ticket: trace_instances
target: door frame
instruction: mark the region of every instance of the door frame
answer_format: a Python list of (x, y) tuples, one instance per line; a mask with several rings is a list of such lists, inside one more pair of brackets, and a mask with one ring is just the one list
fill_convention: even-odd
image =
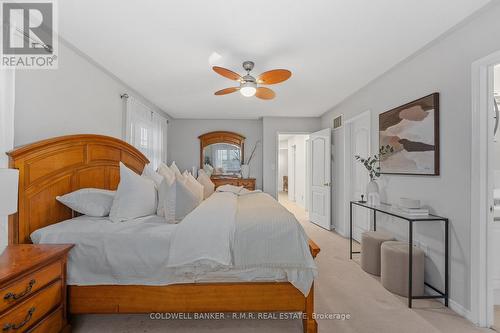
[[(291, 158), (293, 174), (292, 176), (293, 182), (293, 186), (292, 201), (296, 203), (297, 191), (296, 192), (297, 185), (297, 181), (296, 183), (297, 177), (296, 169), (297, 165), (296, 154), (296, 148), (297, 150), (296, 144), (294, 144), (290, 146), (292, 151), (287, 153), (291, 153), (292, 159)], [(291, 191), (289, 189), (288, 194), (289, 199)], [(289, 178), (289, 186), (290, 184), (290, 176)]]
[[(345, 178), (344, 183), (344, 204), (344, 226), (343, 230), (347, 233), (348, 232), (348, 228), (347, 224), (350, 219), (350, 212), (351, 190), (351, 177), (352, 179), (351, 170), (351, 166), (352, 146), (351, 142), (352, 122), (364, 116), (368, 115), (370, 119), (370, 130), (369, 137), (370, 141), (369, 146), (369, 154), (371, 154), (372, 148), (372, 134), (371, 111), (372, 110), (368, 109), (344, 121), (344, 155), (343, 159), (344, 165), (344, 174)], [(369, 218), (371, 224), (371, 213)]]
[(278, 194), (279, 196), (279, 183), (278, 179), (279, 175), (279, 136), (282, 135), (309, 135), (312, 133), (310, 132), (296, 132), (294, 131), (290, 132), (284, 131), (286, 132), (278, 132), (276, 133), (275, 142), (276, 151), (275, 156), (275, 192), (274, 194), (277, 201), (279, 199)]
[[(493, 299), (491, 269), (492, 258), (488, 254), (491, 248), (491, 242), (488, 237), (493, 221), (493, 214), (488, 210), (492, 204), (491, 173), (489, 158), (491, 148), (490, 139), (491, 133), (488, 129), (488, 111), (492, 105), (488, 90), (492, 83), (492, 66), (500, 63), (500, 50), (472, 63), (471, 72), (472, 85), (471, 100), (472, 104), (471, 127), (471, 192), (470, 203), (471, 207), (470, 226), (470, 297), (471, 303), (470, 312), (465, 316), (477, 325), (483, 327), (489, 327), (493, 322)], [(477, 226), (473, 225), (472, 221), (479, 221)]]

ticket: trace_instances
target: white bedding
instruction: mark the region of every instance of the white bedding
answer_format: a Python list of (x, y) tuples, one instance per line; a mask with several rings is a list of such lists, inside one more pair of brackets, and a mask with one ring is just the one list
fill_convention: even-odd
[(189, 214), (178, 225), (165, 223), (164, 217), (152, 216), (116, 223), (104, 218), (82, 216), (45, 227), (31, 234), (33, 243), (73, 243), (76, 247), (69, 253), (68, 266), (68, 285), (94, 285), (111, 284), (164, 285), (176, 283), (254, 281), (289, 281), (304, 294), (308, 294), (316, 273), (316, 267), (309, 250), (306, 234), (294, 216), (267, 194), (256, 193), (240, 196), (227, 192), (215, 193)]
[(31, 238), (34, 244), (45, 243), (50, 244), (71, 243), (76, 244), (68, 257), (68, 272), (67, 281), (69, 285), (165, 285), (177, 283), (212, 282), (274, 281), (286, 281), (286, 273), (278, 269), (257, 268), (251, 269), (238, 269), (230, 268), (204, 274), (177, 274), (174, 269), (167, 268), (168, 252), (172, 233), (178, 225), (165, 223), (163, 217), (152, 216), (120, 223), (113, 223), (108, 218), (80, 216), (79, 217), (48, 226), (32, 233)]
[(168, 266), (176, 269), (182, 273), (201, 274), (211, 272), (230, 267), (242, 269), (260, 268), (277, 269), (286, 272), (287, 280), (303, 293), (307, 295), (317, 271), (314, 261), (310, 252), (306, 235), (302, 227), (292, 214), (266, 193), (254, 192), (242, 196), (229, 192), (216, 192), (191, 213), (179, 224), (172, 237)]

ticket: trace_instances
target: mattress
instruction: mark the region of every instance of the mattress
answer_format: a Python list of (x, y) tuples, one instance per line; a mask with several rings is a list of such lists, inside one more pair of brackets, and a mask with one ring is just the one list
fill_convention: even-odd
[(30, 235), (34, 244), (59, 244), (70, 243), (76, 245), (69, 254), (67, 269), (67, 284), (72, 285), (166, 285), (178, 283), (212, 282), (287, 281), (286, 273), (282, 269), (272, 268), (256, 268), (240, 269), (228, 268), (201, 274), (179, 272), (174, 268), (167, 268), (170, 243), (174, 231), (177, 225), (164, 223), (164, 218), (157, 216), (150, 216), (119, 223), (113, 223), (107, 218), (81, 216), (39, 229)]

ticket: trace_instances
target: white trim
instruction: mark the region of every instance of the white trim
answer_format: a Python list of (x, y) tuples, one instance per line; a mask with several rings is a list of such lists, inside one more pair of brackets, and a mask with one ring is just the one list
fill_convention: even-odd
[(449, 299), (449, 308), (451, 309), (459, 315), (463, 317), (472, 322), (473, 322), (472, 315), (470, 311), (465, 308), (457, 302), (452, 299)]
[(492, 78), (487, 75), (493, 65), (500, 63), (500, 50), (473, 63), (471, 68), (472, 90), (471, 94), (472, 108), (471, 131), (471, 193), (470, 200), (471, 204), (470, 229), (471, 240), (470, 245), (470, 298), (471, 304), (468, 318), (474, 323), (482, 327), (489, 327), (493, 321), (492, 295), (488, 291), (491, 284), (488, 272), (488, 229), (492, 215), (489, 211), (491, 196), (488, 183), (488, 149), (490, 132), (488, 128), (488, 80)]
[[(459, 315), (469, 320), (470, 321), (472, 321), (471, 314), (471, 312), (456, 301), (452, 299), (449, 299), (449, 308)], [(425, 286), (424, 289), (425, 290), (425, 294), (432, 295), (436, 294), (436, 292), (427, 286)], [(436, 299), (436, 301), (441, 303), (444, 304), (444, 300), (442, 299)]]
[[(369, 147), (368, 146), (370, 156), (372, 149), (372, 137), (371, 139), (372, 131), (372, 127), (371, 110), (369, 109), (355, 116), (348, 119), (345, 119), (344, 124), (345, 131), (344, 132), (344, 178), (344, 231), (345, 234), (344, 237), (349, 238), (349, 231), (350, 209), (350, 202), (352, 194), (351, 191), (351, 174), (352, 164), (351, 158), (352, 154), (351, 147), (352, 149), (351, 140), (352, 123), (358, 119), (367, 115), (367, 113), (370, 118)], [(371, 222), (371, 214), (370, 216), (370, 224)]]
[[(336, 156), (334, 152), (332, 152), (333, 159), (332, 162), (332, 210), (331, 217), (332, 221), (331, 225), (339, 235), (345, 238), (349, 238), (348, 229), (348, 215), (346, 219), (345, 209), (349, 206), (347, 204), (346, 206), (345, 191), (348, 181), (345, 173), (346, 167), (345, 154), (347, 145), (346, 144), (346, 133), (348, 133), (350, 127), (345, 124), (343, 113), (342, 116), (342, 126), (332, 129), (332, 149), (340, 143), (335, 141), (335, 135), (340, 131), (342, 138), (341, 142), (343, 147), (341, 147), (343, 154), (342, 158)], [(340, 205), (344, 207), (343, 212), (343, 217), (338, 221), (335, 220), (336, 209), (339, 204), (337, 199), (341, 198)], [(339, 162), (343, 164), (344, 175), (340, 179), (336, 179), (335, 176), (334, 169), (338, 167)], [(339, 193), (338, 189), (341, 182), (342, 184), (342, 194)]]

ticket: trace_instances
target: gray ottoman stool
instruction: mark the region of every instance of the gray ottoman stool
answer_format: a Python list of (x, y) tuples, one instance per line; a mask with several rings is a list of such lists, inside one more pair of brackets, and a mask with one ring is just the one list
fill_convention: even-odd
[[(401, 296), (408, 297), (408, 290), (409, 246), (407, 242), (389, 241), (383, 243), (381, 247), (381, 283), (386, 289)], [(424, 294), (424, 262), (425, 258), (424, 253), (420, 248), (413, 247), (412, 254), (413, 275), (412, 282), (412, 296), (420, 296)]]
[(391, 233), (380, 231), (368, 231), (362, 233), (361, 240), (361, 266), (364, 271), (377, 276), (380, 276), (381, 258), (380, 250), (382, 242), (396, 240)]

